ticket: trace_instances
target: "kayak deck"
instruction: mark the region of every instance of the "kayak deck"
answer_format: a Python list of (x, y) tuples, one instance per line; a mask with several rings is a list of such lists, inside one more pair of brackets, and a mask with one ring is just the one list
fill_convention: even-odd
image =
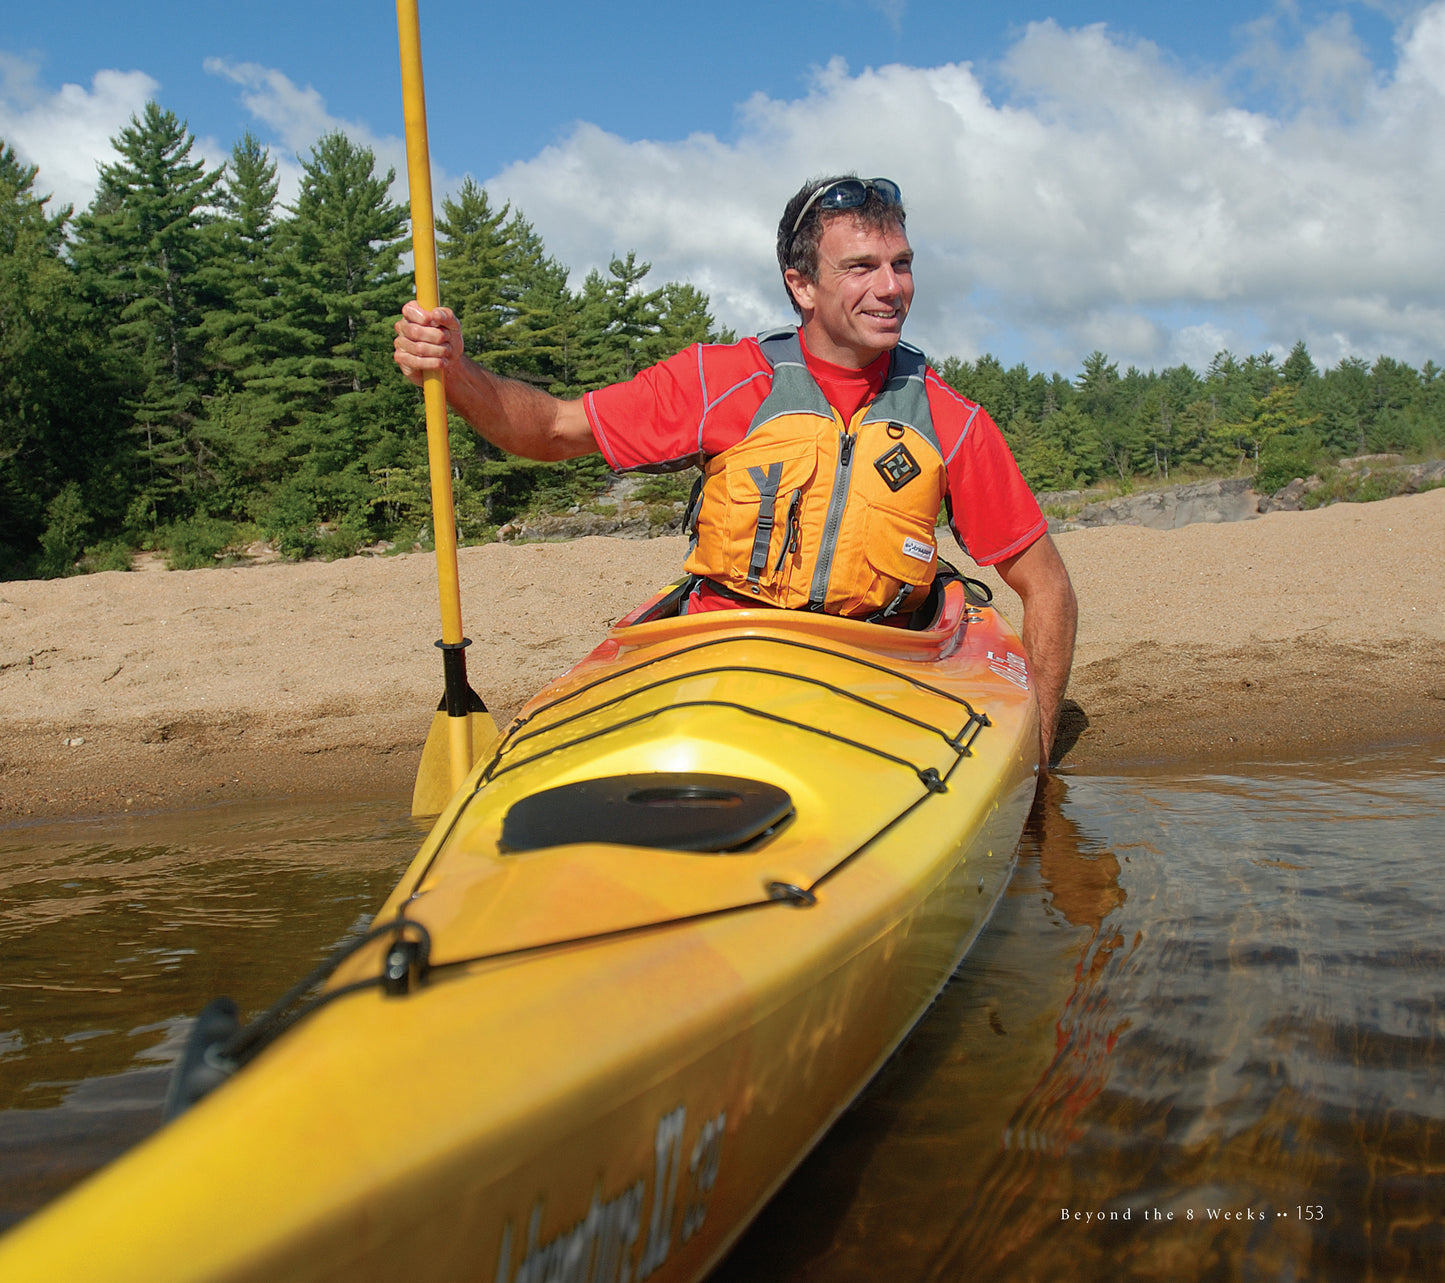
[[(756, 622), (677, 627), (674, 620), (621, 628), (565, 678), (545, 689), (523, 710), (469, 784), (460, 803), (438, 822), (439, 842), (424, 852), (380, 917), (405, 902), (411, 918), (423, 910), (437, 944), (432, 964), (443, 965), (768, 903), (778, 886), (813, 892), (912, 808), (944, 796), (988, 720), (965, 696), (979, 689), (954, 669), (922, 676), (857, 643), (847, 622), (807, 617), (803, 630), (778, 612), (758, 612)], [(505, 817), (523, 800), (585, 779), (654, 775), (685, 782), (702, 773), (766, 782), (791, 796), (795, 811), (786, 829), (751, 851), (711, 855), (585, 842), (515, 855), (499, 854)], [(864, 625), (894, 648), (937, 653), (941, 638)]]

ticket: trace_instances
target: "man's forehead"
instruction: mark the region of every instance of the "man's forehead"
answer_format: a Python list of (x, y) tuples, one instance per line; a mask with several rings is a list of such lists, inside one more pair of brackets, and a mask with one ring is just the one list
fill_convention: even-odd
[(819, 244), (819, 253), (833, 259), (868, 257), (894, 258), (902, 254), (911, 254), (911, 247), (903, 226), (895, 220), (881, 227), (848, 211), (829, 214), (825, 221)]

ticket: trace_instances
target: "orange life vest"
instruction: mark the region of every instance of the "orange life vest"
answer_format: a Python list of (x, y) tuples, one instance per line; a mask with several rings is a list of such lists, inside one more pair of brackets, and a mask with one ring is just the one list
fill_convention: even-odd
[(946, 490), (945, 467), (930, 414), (924, 380), (926, 362), (922, 352), (904, 343), (895, 348), (881, 393), (845, 423), (808, 372), (796, 329), (763, 335), (758, 344), (774, 370), (771, 389), (741, 441), (706, 462), (695, 520), (695, 543), (684, 568), (735, 593), (771, 606), (851, 616), (887, 615), (914, 608), (926, 597), (937, 560), (935, 525)]

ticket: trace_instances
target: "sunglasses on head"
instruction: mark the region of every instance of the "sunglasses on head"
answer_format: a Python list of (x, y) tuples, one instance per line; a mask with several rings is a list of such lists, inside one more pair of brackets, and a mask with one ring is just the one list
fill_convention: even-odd
[(849, 177), (823, 184), (809, 197), (800, 211), (790, 232), (784, 258), (790, 258), (794, 240), (806, 217), (816, 203), (821, 210), (842, 211), (858, 208), (865, 204), (869, 191), (876, 192), (885, 205), (902, 207), (901, 189), (894, 181), (884, 178), (864, 179)]

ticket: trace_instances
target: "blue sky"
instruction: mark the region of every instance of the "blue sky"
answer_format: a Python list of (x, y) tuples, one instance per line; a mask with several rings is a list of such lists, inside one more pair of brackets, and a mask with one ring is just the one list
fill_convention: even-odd
[[(1185, 7), (1114, 0), (965, 5), (934, 0), (803, 0), (786, 7), (741, 0), (725, 7), (650, 3), (483, 6), (421, 3), (433, 159), (442, 192), (469, 174), (523, 210), (555, 253), (579, 274), (633, 248), (664, 278), (689, 279), (710, 292), (719, 318), (745, 332), (786, 318), (768, 247), (778, 208), (805, 175), (838, 167), (890, 174), (905, 186), (922, 287), (909, 334), (937, 356), (983, 352), (1071, 373), (1096, 346), (1127, 365), (1205, 364), (1218, 349), (1285, 351), (1302, 336), (1322, 364), (1350, 353), (1445, 361), (1445, 261), (1436, 227), (1445, 178), (1445, 3), (1240, 3)], [(115, 6), (84, 1), (9, 15), (0, 36), (0, 136), (41, 167), (40, 188), (84, 205), (109, 138), (149, 96), (183, 116), (215, 163), (247, 128), (272, 147), (287, 181), (321, 131), (342, 126), (401, 172), (399, 82), (392, 5), (344, 3), (144, 4), (115, 24)]]

